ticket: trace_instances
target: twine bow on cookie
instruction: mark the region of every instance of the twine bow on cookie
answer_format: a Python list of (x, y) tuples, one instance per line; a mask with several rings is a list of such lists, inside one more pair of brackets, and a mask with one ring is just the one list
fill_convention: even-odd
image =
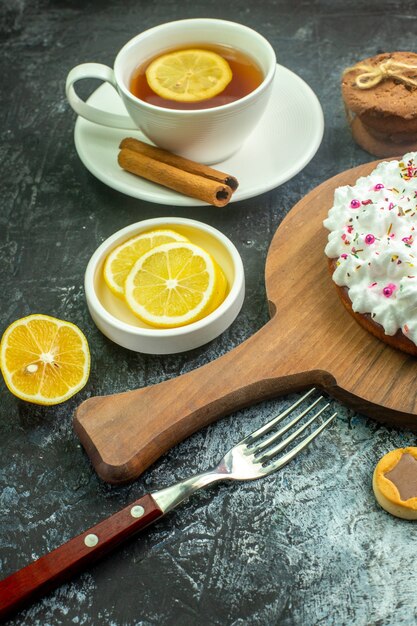
[(407, 71), (414, 70), (414, 75), (417, 75), (417, 65), (408, 64), (396, 61), (391, 58), (377, 65), (363, 64), (358, 64), (345, 70), (343, 75), (355, 70), (363, 71), (355, 77), (355, 84), (360, 89), (369, 89), (374, 87), (384, 80), (392, 78), (412, 87), (417, 87), (417, 81), (406, 74)]

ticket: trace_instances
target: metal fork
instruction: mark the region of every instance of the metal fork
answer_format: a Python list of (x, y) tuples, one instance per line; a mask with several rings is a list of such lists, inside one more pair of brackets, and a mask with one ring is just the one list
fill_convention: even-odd
[(83, 569), (98, 558), (110, 552), (114, 547), (135, 534), (170, 511), (197, 490), (213, 483), (225, 480), (251, 480), (263, 477), (283, 467), (312, 442), (336, 416), (335, 412), (285, 453), (281, 454), (291, 443), (296, 441), (305, 430), (318, 419), (329, 406), (328, 402), (284, 439), (283, 436), (316, 408), (323, 399), (322, 395), (275, 432), (275, 427), (313, 394), (313, 388), (279, 415), (243, 439), (226, 453), (217, 466), (211, 470), (193, 476), (167, 488), (147, 494), (132, 504), (37, 560), (0, 582), (0, 618), (6, 617)]

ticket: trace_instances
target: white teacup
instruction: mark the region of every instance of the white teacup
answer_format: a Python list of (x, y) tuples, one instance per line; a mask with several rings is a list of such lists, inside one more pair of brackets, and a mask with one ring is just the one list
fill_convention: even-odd
[[(276, 57), (273, 49), (267, 40), (257, 32), (241, 24), (215, 19), (188, 19), (163, 24), (147, 30), (130, 40), (119, 52), (114, 63), (114, 70), (104, 64), (88, 63), (78, 65), (69, 72), (66, 83), (66, 95), (71, 106), (77, 114), (92, 122), (106, 126), (123, 129), (139, 129), (156, 145), (194, 160), (206, 163), (214, 163), (224, 160), (237, 151), (260, 119), (271, 93), (276, 66)], [(181, 110), (164, 108), (150, 104), (134, 96), (129, 89), (129, 83), (134, 70), (143, 62), (169, 49), (198, 43), (227, 45), (250, 55), (257, 63), (264, 75), (263, 82), (251, 93), (233, 102), (213, 108), (194, 110)], [(74, 83), (83, 78), (96, 78), (109, 82), (118, 92), (130, 116), (119, 115), (98, 109), (80, 99), (74, 90)]]

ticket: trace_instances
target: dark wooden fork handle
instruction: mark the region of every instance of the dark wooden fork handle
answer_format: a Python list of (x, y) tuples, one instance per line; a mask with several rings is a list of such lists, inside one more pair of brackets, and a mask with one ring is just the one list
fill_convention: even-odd
[(31, 602), (66, 581), (75, 574), (81, 571), (96, 560), (105, 555), (122, 542), (137, 533), (163, 515), (163, 514), (149, 493), (132, 504), (69, 541), (20, 570), (0, 581), (0, 619), (5, 619)]

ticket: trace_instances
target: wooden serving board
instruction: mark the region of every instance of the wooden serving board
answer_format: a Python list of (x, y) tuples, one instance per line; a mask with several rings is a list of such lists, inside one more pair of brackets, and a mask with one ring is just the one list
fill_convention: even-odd
[(271, 319), (260, 331), (221, 358), (177, 378), (152, 386), (111, 396), (90, 398), (79, 406), (75, 414), (74, 428), (100, 477), (112, 483), (125, 482), (135, 478), (168, 449), (194, 432), (225, 415), (262, 400), (317, 385), (356, 410), (383, 422), (417, 431), (417, 360), (384, 344), (358, 325), (339, 300), (328, 270), (324, 250), (328, 233), (321, 224), (333, 202), (333, 194), (336, 187), (354, 183), (358, 177), (368, 175), (379, 162), (372, 162), (342, 173), (325, 182), (313, 190), (294, 207), (280, 225), (269, 249), (266, 266), (266, 283)]

